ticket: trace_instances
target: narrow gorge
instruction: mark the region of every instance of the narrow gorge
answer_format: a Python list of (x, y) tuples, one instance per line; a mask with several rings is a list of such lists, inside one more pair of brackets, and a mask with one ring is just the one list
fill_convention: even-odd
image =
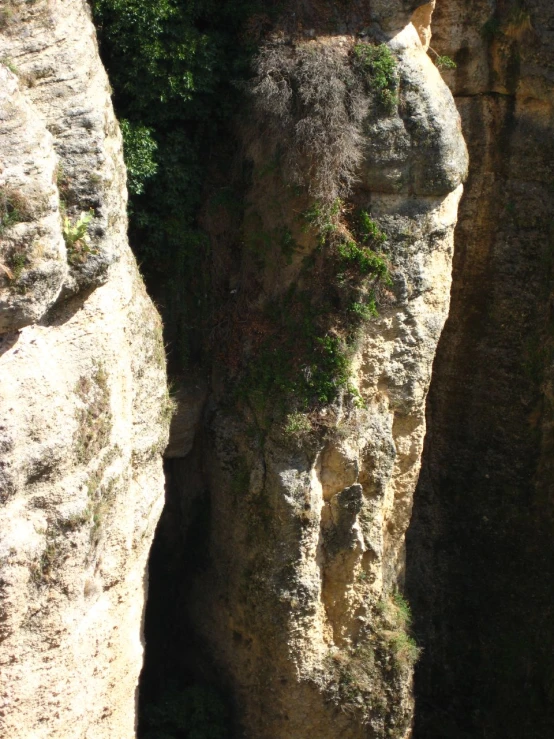
[(554, 732), (552, 481), (552, 230), (554, 202), (554, 9), (548, 0), (226, 0), (1, 0), (0, 22), (0, 736), (12, 739), (550, 739)]

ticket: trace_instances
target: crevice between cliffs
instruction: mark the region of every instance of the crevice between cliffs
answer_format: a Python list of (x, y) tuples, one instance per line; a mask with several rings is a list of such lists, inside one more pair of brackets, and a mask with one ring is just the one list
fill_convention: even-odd
[(423, 652), (415, 674), (415, 739), (548, 739), (554, 732), (553, 606), (554, 600), (554, 547), (552, 505), (552, 406), (551, 402), (552, 292), (552, 108), (538, 79), (551, 74), (553, 63), (547, 27), (552, 14), (549, 3), (538, 1), (515, 8), (515, 4), (499, 3), (492, 17), (489, 4), (444, 0), (436, 9), (433, 46), (459, 60), (459, 68), (448, 76), (460, 111), (471, 164), (456, 231), (451, 310), (436, 355), (427, 408), (427, 434), (420, 477), (407, 542), (407, 593), (413, 609), (415, 633)]

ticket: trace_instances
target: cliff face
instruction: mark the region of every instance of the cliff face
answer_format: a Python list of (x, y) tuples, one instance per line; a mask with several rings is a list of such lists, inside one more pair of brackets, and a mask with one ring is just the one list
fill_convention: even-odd
[(145, 565), (153, 532), (163, 503), (161, 455), (167, 437), (165, 361), (159, 316), (146, 294), (126, 240), (126, 194), (120, 135), (112, 110), (107, 79), (100, 62), (88, 9), (81, 0), (10, 2), (0, 9), (0, 223), (0, 594), (0, 734), (7, 737), (134, 737), (136, 687), (142, 659), (141, 622), (145, 591)]
[(472, 163), (457, 227), (451, 311), (438, 350), (428, 408), (429, 433), (408, 543), (408, 586), (424, 651), (415, 682), (419, 708), (416, 737), (543, 737), (552, 736), (552, 561), (552, 338), (551, 292), (552, 288), (553, 134), (554, 9), (549, 1), (533, 0), (524, 4), (442, 1), (435, 12), (433, 47), (458, 61), (458, 70), (446, 74), (459, 109)]
[[(249, 738), (409, 736), (412, 717), (411, 672), (417, 651), (407, 632), (409, 617), (397, 589), (404, 576), (404, 535), (409, 522), (425, 431), (425, 403), (435, 350), (448, 311), (454, 227), (468, 161), (458, 115), (448, 90), (407, 14), (400, 25), (383, 24), (398, 65), (398, 101), (389, 112), (367, 107), (360, 180), (343, 211), (366, 210), (384, 239), (391, 281), (379, 294), (379, 314), (365, 321), (357, 333), (349, 387), (317, 412), (280, 415), (275, 385), (263, 378), (284, 377), (289, 354), (300, 353), (310, 311), (315, 304), (321, 320), (322, 295), (333, 295), (334, 282), (326, 282), (325, 250), (299, 217), (311, 201), (283, 183), (283, 172), (273, 163), (269, 130), (280, 127), (270, 109), (261, 129), (248, 128), (246, 144), (254, 166), (238, 253), (226, 244), (223, 214), (206, 219), (212, 230), (216, 287), (224, 286), (229, 297), (219, 323), (225, 324), (205, 413), (205, 429), (189, 459), (171, 465), (171, 503), (159, 534), (168, 553), (179, 536), (170, 518), (181, 516), (192, 530), (189, 508), (192, 491), (209, 502), (209, 539), (199, 567), (189, 566), (186, 595), (172, 588), (172, 602), (161, 617), (197, 635), (180, 662), (195, 661), (200, 640), (219, 681), (234, 697), (240, 731)], [(254, 87), (254, 106), (276, 67), (281, 75), (309, 75), (312, 63), (322, 64), (321, 86), (338, 75), (356, 42), (354, 35), (333, 36), (314, 29), (311, 41), (296, 42), (293, 51), (278, 39), (267, 46)], [(229, 380), (229, 368), (243, 364), (250, 368), (246, 388), (240, 374)], [(305, 365), (297, 370), (309, 384), (320, 367)], [(424, 42), (429, 37), (424, 12), (416, 20)], [(174, 639), (165, 645), (167, 661), (177, 662)], [(294, 250), (282, 249), (275, 235), (284, 231)], [(269, 355), (263, 355), (264, 340), (270, 335)], [(186, 547), (181, 557), (201, 558)], [(267, 364), (259, 369), (260, 355)]]

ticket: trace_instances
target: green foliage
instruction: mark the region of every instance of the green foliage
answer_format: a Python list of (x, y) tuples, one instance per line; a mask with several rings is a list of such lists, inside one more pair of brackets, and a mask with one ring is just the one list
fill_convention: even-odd
[(393, 594), (392, 600), (395, 606), (396, 606), (398, 619), (400, 620), (402, 626), (408, 628), (412, 622), (412, 617), (410, 605), (403, 595), (398, 591)]
[(387, 44), (373, 45), (362, 42), (354, 46), (353, 52), (355, 63), (364, 74), (368, 86), (375, 94), (379, 103), (388, 112), (393, 112), (398, 104), (398, 80), (397, 61)]
[(88, 234), (88, 228), (94, 216), (91, 210), (89, 213), (82, 212), (76, 222), (73, 224), (68, 216), (64, 216), (62, 226), (62, 233), (65, 241), (68, 254), (68, 260), (73, 266), (84, 262), (89, 254), (94, 253), (94, 249), (90, 245)]
[(292, 436), (301, 436), (308, 433), (312, 430), (312, 425), (309, 418), (305, 414), (298, 412), (288, 414), (284, 428), (285, 433)]
[(281, 250), (284, 255), (286, 259), (288, 264), (292, 263), (293, 256), (298, 250), (298, 245), (290, 229), (286, 228), (282, 230), (280, 242), (281, 246)]
[(86, 213), (82, 212), (75, 223), (71, 223), (71, 220), (66, 216), (63, 221), (63, 234), (66, 245), (69, 248), (73, 247), (79, 242), (86, 242), (88, 239), (88, 227), (93, 217), (93, 212)]
[(146, 706), (144, 712), (144, 722), (146, 730), (144, 734), (144, 739), (176, 739), (182, 737), (186, 739), (228, 739), (229, 735), (228, 727), (229, 719), (224, 705), (216, 692), (209, 688), (198, 685), (194, 685), (183, 689), (173, 686), (166, 690), (159, 700)]
[(199, 227), (198, 217), (212, 146), (229, 139), (229, 123), (240, 100), (240, 92), (232, 82), (247, 75), (250, 47), (240, 36), (244, 19), (253, 13), (258, 3), (254, 0), (186, 0), (92, 0), (93, 16), (97, 26), (101, 54), (114, 92), (114, 106), (122, 124), (125, 158), (129, 174), (130, 208), (130, 238), (147, 278), (163, 279), (169, 309), (180, 341), (175, 348), (184, 364), (193, 360), (198, 352), (198, 337), (208, 314), (204, 274), (207, 240)]
[(289, 413), (287, 424), (301, 412), (312, 410), (321, 405), (333, 402), (341, 391), (348, 393), (356, 404), (363, 406), (363, 400), (351, 384), (351, 360), (359, 339), (359, 326), (377, 316), (377, 291), (380, 284), (391, 285), (388, 263), (384, 255), (376, 250), (383, 246), (386, 236), (365, 210), (359, 211), (349, 228), (345, 220), (343, 201), (337, 198), (329, 206), (318, 200), (301, 215), (308, 226), (317, 232), (319, 245), (315, 253), (305, 260), (301, 275), (327, 286), (319, 296), (298, 286), (304, 282), (302, 276), (298, 284), (293, 284), (284, 299), (277, 300), (267, 308), (263, 320), (266, 326), (266, 335), (250, 359), (239, 388), (240, 394), (259, 399), (263, 407), (275, 400)]
[(378, 315), (378, 311), (374, 292), (371, 292), (368, 298), (363, 302), (353, 302), (350, 307), (350, 311), (359, 319), (363, 322), (368, 321)]
[(27, 265), (27, 259), (26, 255), (22, 252), (15, 252), (10, 259), (10, 265), (13, 276), (13, 281), (16, 282), (21, 276), (24, 270)]
[(361, 245), (352, 240), (346, 240), (340, 242), (337, 247), (338, 254), (343, 262), (347, 264), (354, 264), (362, 275), (367, 275), (371, 274), (379, 278), (386, 278), (388, 275), (388, 269), (387, 264), (384, 258), (364, 245)]
[(394, 655), (398, 663), (404, 666), (411, 667), (417, 662), (421, 654), (421, 650), (418, 646), (414, 638), (405, 632), (400, 631), (393, 634), (390, 640)]
[(450, 70), (458, 68), (456, 63), (451, 57), (444, 55), (436, 57), (435, 62), (436, 66), (441, 70), (450, 69)]
[(377, 224), (370, 216), (367, 211), (361, 210), (359, 213), (359, 226), (358, 228), (361, 238), (365, 244), (370, 241), (374, 243), (381, 244), (386, 241), (386, 235), (382, 232)]
[(383, 629), (382, 634), (391, 647), (397, 665), (402, 668), (411, 668), (417, 661), (422, 651), (410, 633), (412, 618), (411, 610), (407, 601), (401, 593), (397, 591), (387, 599), (382, 601), (378, 605), (378, 611), (386, 620), (387, 628)]
[(2, 64), (10, 70), (13, 74), (18, 75), (19, 75), (19, 71), (17, 67), (10, 58), (6, 57), (4, 57), (0, 59), (0, 63)]
[[(250, 365), (239, 390), (241, 394), (275, 401), (280, 400), (286, 407), (295, 406), (305, 411), (315, 405), (333, 402), (340, 389), (348, 387), (350, 376), (350, 358), (351, 348), (348, 341), (324, 332), (322, 317), (316, 307), (311, 305), (308, 293), (298, 293), (276, 323), (273, 332), (267, 336), (259, 349), (256, 359)], [(292, 302), (295, 307), (291, 309)]]
[(343, 207), (343, 201), (339, 198), (337, 198), (329, 204), (318, 200), (315, 201), (312, 206), (302, 214), (308, 226), (314, 228), (318, 233), (320, 243), (324, 243), (328, 236), (337, 230), (339, 222), (341, 211)]
[(154, 159), (154, 155), (158, 146), (152, 136), (153, 129), (140, 125), (131, 123), (124, 119), (120, 121), (123, 138), (125, 159), (128, 177), (127, 182), (129, 193), (133, 195), (138, 195), (144, 192), (145, 181), (156, 174), (158, 166)]

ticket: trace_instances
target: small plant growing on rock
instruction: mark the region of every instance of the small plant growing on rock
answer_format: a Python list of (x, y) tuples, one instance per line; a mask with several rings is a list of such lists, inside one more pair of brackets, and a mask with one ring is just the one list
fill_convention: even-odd
[(110, 410), (110, 392), (107, 375), (102, 365), (95, 365), (92, 375), (85, 375), (80, 378), (75, 388), (75, 392), (81, 403), (81, 407), (77, 411), (77, 425), (75, 443), (78, 463), (87, 464), (98, 455), (108, 443), (112, 427), (112, 418)]
[(30, 203), (23, 193), (9, 187), (2, 187), (0, 190), (0, 235), (9, 228), (18, 223), (30, 220), (32, 217), (32, 208)]
[(21, 252), (14, 252), (9, 260), (9, 267), (3, 264), (0, 264), (0, 268), (7, 276), (11, 282), (17, 282), (21, 276), (22, 273), (27, 264), (27, 258), (25, 254)]
[(436, 58), (435, 63), (439, 70), (452, 70), (457, 68), (456, 62), (450, 57), (446, 55), (441, 55)]
[(287, 435), (294, 436), (301, 436), (312, 431), (312, 424), (307, 415), (299, 412), (289, 413), (286, 419), (284, 430)]
[(387, 112), (392, 113), (398, 105), (398, 76), (396, 59), (386, 43), (377, 46), (365, 43), (361, 43), (354, 46), (353, 54), (356, 66), (361, 70), (370, 89), (376, 96), (379, 103)]
[(381, 601), (378, 605), (378, 611), (383, 619), (383, 627), (381, 634), (391, 647), (394, 658), (400, 668), (411, 668), (417, 661), (421, 652), (410, 632), (412, 617), (410, 606), (401, 593), (397, 592), (385, 600)]
[(457, 68), (457, 64), (450, 56), (446, 55), (441, 55), (431, 47), (429, 47), (429, 51), (434, 55), (434, 62), (439, 70), (452, 70)]
[(90, 245), (88, 234), (88, 228), (93, 216), (92, 210), (88, 213), (82, 212), (76, 222), (72, 223), (69, 217), (65, 216), (63, 220), (63, 235), (68, 252), (68, 257), (71, 264), (76, 264), (84, 262), (88, 254), (93, 253), (93, 250)]

